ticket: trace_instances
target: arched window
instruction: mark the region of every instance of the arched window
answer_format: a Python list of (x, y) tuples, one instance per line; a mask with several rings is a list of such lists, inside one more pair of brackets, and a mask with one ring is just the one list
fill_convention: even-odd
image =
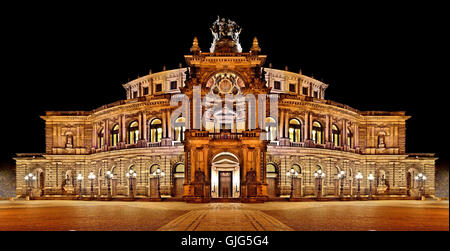
[(322, 125), (318, 122), (316, 120), (313, 124), (312, 129), (313, 142), (316, 144), (323, 144), (323, 129)]
[(150, 124), (150, 138), (149, 136), (150, 142), (161, 142), (162, 136), (162, 123), (160, 119), (153, 119)]
[(175, 121), (174, 128), (174, 140), (180, 142), (184, 141), (184, 136), (185, 128), (185, 120), (182, 116)]
[(291, 142), (301, 142), (301, 124), (299, 120), (297, 119), (291, 119), (289, 122), (289, 137)]
[(153, 177), (153, 173), (154, 175), (159, 167), (159, 165), (157, 164), (155, 164), (151, 166), (150, 169), (150, 173), (151, 177)]
[(265, 121), (266, 123), (267, 140), (271, 141), (275, 141), (277, 138), (277, 124), (275, 120), (276, 119), (270, 118), (272, 117), (267, 117)]
[(301, 165), (296, 164), (295, 163), (292, 167), (296, 173), (301, 174), (302, 170), (300, 166)]
[(266, 172), (267, 174), (272, 173), (277, 173), (277, 170), (275, 165), (271, 163), (268, 163), (266, 166)]
[(353, 148), (354, 143), (353, 140), (354, 142), (353, 138), (353, 134), (349, 128), (347, 131), (347, 143), (348, 147)]
[(340, 142), (341, 134), (341, 133), (338, 127), (334, 124), (332, 126), (332, 141), (333, 145), (337, 147), (341, 145), (341, 140)]
[(115, 147), (118, 146), (119, 140), (119, 125), (115, 125), (111, 131), (111, 146)]
[(177, 165), (176, 165), (175, 169), (175, 173), (184, 173), (185, 171), (185, 165), (181, 163)]
[(99, 133), (98, 134), (98, 143), (97, 147), (100, 148), (102, 148), (104, 144), (104, 129), (101, 129)]
[(139, 125), (137, 121), (131, 122), (128, 128), (128, 144), (137, 144), (137, 142), (139, 138)]

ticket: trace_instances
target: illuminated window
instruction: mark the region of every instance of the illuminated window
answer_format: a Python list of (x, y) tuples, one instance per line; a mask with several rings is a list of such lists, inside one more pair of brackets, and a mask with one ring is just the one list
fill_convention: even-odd
[(119, 125), (115, 125), (112, 130), (111, 133), (111, 146), (115, 147), (118, 146), (119, 140)]
[(180, 142), (184, 141), (185, 123), (185, 119), (181, 117), (175, 121), (174, 130), (174, 140)]
[(316, 120), (313, 124), (312, 130), (313, 142), (316, 144), (323, 144), (323, 129), (322, 125), (318, 122)]
[(277, 169), (275, 165), (271, 163), (268, 163), (266, 166), (266, 172), (267, 174), (272, 173), (277, 173), (276, 169), (277, 171)]
[(98, 133), (98, 148), (101, 148), (104, 144), (104, 129), (100, 129), (102, 130)]
[(302, 170), (300, 166), (301, 165), (295, 164), (291, 167), (295, 170), (293, 171), (298, 172), (296, 173), (301, 174)]
[(266, 121), (266, 128), (267, 136), (267, 140), (271, 141), (275, 141), (277, 138), (277, 124), (275, 120), (276, 119), (270, 118), (272, 117), (267, 117), (265, 123)]
[(128, 144), (137, 144), (137, 142), (139, 138), (139, 125), (137, 121), (131, 122), (128, 128)]
[(150, 138), (149, 136), (150, 142), (161, 142), (162, 136), (162, 123), (160, 119), (155, 119), (151, 121), (150, 126)]
[(185, 171), (185, 165), (180, 163), (181, 164), (178, 164), (175, 168), (175, 173), (184, 173)]
[(291, 119), (289, 123), (289, 138), (291, 142), (301, 142), (301, 124), (299, 120), (297, 119)]
[(333, 123), (332, 130), (332, 141), (333, 145), (337, 147), (341, 145), (340, 138), (341, 138), (341, 134), (339, 128), (335, 125)]
[(347, 131), (347, 143), (348, 147), (353, 148), (353, 134), (349, 128)]

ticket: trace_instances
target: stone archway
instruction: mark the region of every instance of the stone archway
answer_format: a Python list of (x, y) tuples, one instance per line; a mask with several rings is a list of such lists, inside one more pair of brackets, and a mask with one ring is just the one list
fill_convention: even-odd
[(227, 152), (217, 154), (212, 160), (211, 173), (211, 198), (240, 198), (240, 171), (239, 160), (237, 156), (231, 153)]

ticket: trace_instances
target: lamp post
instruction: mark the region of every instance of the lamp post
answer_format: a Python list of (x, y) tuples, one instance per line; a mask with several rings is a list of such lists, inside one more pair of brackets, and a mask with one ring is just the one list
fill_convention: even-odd
[(357, 179), (358, 183), (358, 189), (357, 198), (359, 199), (361, 198), (360, 187), (361, 180), (363, 177), (362, 173), (360, 172), (359, 171), (355, 177)]
[(419, 182), (419, 198), (420, 198), (425, 195), (424, 190), (424, 184), (427, 178), (423, 173), (419, 173), (415, 178), (415, 180)]
[(80, 172), (77, 177), (77, 180), (79, 184), (79, 199), (83, 198), (82, 197), (82, 182), (84, 179), (84, 178)]
[(131, 169), (126, 173), (126, 176), (129, 180), (130, 197), (131, 198), (133, 199), (134, 198), (133, 183), (133, 179), (136, 178), (137, 175), (135, 171)]
[(160, 189), (160, 177), (164, 177), (165, 174), (163, 170), (162, 172), (158, 165), (158, 168), (157, 169), (153, 174), (153, 176), (157, 178), (157, 185), (158, 183), (157, 189), (158, 197), (161, 198)]
[(36, 176), (31, 173), (30, 173), (24, 177), (24, 178), (26, 182), (27, 192), (27, 194), (31, 199), (32, 195), (32, 182), (35, 181), (36, 181)]
[(91, 185), (91, 199), (95, 198), (94, 197), (94, 193), (93, 184), (96, 177), (94, 173), (92, 172), (91, 171), (89, 175), (88, 176), (89, 181), (90, 179)]
[(368, 176), (369, 184), (369, 199), (372, 199), (373, 198), (372, 191), (372, 184), (375, 178), (373, 174), (371, 172)]
[(107, 193), (108, 198), (111, 198), (112, 197), (111, 190), (111, 179), (115, 176), (110, 172), (112, 171), (107, 171), (105, 175), (106, 180), (107, 178), (108, 195)]
[(318, 197), (320, 198), (322, 195), (322, 180), (325, 176), (325, 173), (320, 169), (316, 171), (314, 175), (315, 175), (315, 177), (318, 182)]
[(340, 198), (344, 198), (344, 184), (346, 177), (345, 171), (341, 170), (337, 177), (340, 181)]
[(291, 189), (290, 198), (293, 198), (293, 192), (294, 188), (293, 181), (294, 183), (294, 178), (297, 178), (298, 176), (298, 172), (292, 167), (291, 166), (291, 170), (287, 172), (287, 177), (291, 177)]

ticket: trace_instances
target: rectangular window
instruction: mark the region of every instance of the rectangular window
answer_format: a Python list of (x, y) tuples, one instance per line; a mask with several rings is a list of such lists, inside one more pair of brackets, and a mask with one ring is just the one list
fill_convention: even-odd
[(316, 91), (314, 91), (314, 98), (318, 98), (318, 92)]
[(161, 92), (162, 90), (162, 84), (156, 84), (155, 88), (155, 92)]
[(148, 87), (144, 87), (143, 89), (143, 93), (144, 95), (148, 95), (149, 93), (149, 88)]
[(134, 91), (132, 94), (132, 97), (133, 99), (136, 98), (138, 93), (136, 92), (138, 91)]
[(308, 95), (308, 88), (307, 87), (303, 87), (302, 90), (303, 95)]
[(296, 85), (294, 84), (290, 84), (289, 87), (289, 91), (292, 92), (296, 92)]
[(274, 89), (281, 90), (281, 82), (279, 81), (274, 81)]
[(177, 89), (177, 81), (172, 81), (171, 80), (170, 85), (171, 90), (173, 90)]

